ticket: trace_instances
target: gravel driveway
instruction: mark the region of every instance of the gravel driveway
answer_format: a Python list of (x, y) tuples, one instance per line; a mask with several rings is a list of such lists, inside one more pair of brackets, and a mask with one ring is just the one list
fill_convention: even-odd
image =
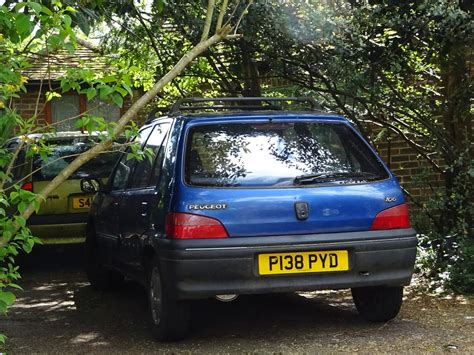
[(459, 299), (442, 299), (424, 295), (418, 292), (407, 292), (403, 309), (398, 318), (385, 324), (369, 324), (358, 317), (348, 292), (320, 292), (316, 293), (254, 296), (241, 297), (232, 303), (221, 303), (213, 300), (197, 301), (193, 308), (193, 332), (187, 340), (176, 343), (158, 343), (152, 340), (148, 325), (147, 293), (139, 286), (130, 282), (125, 283), (121, 289), (112, 293), (100, 293), (93, 290), (89, 285), (84, 274), (79, 250), (75, 248), (61, 249), (44, 249), (38, 249), (33, 258), (28, 258), (21, 281), (24, 291), (18, 293), (18, 299), (6, 317), (0, 318), (0, 329), (9, 336), (6, 350), (9, 353), (153, 353), (280, 353), (353, 352), (358, 351), (366, 353), (385, 352), (451, 352), (474, 353), (474, 309), (472, 300)]

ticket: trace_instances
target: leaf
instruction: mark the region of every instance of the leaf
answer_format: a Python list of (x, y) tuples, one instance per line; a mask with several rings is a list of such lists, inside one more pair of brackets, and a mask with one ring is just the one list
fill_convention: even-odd
[(133, 96), (133, 92), (131, 88), (128, 84), (124, 83), (122, 85), (129, 94), (131, 96)]
[(19, 193), (15, 191), (14, 191), (10, 193), (10, 200), (13, 202), (15, 202), (18, 197), (19, 197)]
[(16, 221), (21, 227), (25, 227), (26, 225), (26, 219), (22, 216), (16, 216)]
[(117, 106), (122, 107), (123, 105), (123, 99), (120, 95), (116, 94), (114, 95), (112, 95), (112, 100)]
[(17, 284), (13, 283), (9, 283), (8, 287), (15, 288), (13, 289), (23, 290), (23, 288)]
[(69, 42), (67, 43), (65, 43), (64, 46), (67, 50), (69, 54), (74, 54), (76, 50), (76, 49), (73, 43)]
[(27, 239), (22, 246), (23, 250), (27, 253), (29, 254), (32, 251), (34, 244), (33, 240), (29, 239)]
[(34, 2), (28, 2), (27, 5), (29, 7), (32, 9), (38, 14), (42, 11), (42, 5), (38, 3)]
[(7, 306), (10, 306), (16, 300), (16, 296), (11, 292), (7, 291), (0, 291), (0, 302), (4, 302)]
[(8, 312), (7, 311), (8, 306), (5, 302), (1, 301), (0, 302), (0, 314), (4, 314)]
[(87, 36), (89, 35), (90, 31), (90, 26), (85, 16), (79, 13), (77, 14), (76, 15), (76, 20), (77, 24), (83, 33)]
[(113, 75), (107, 75), (109, 76), (105, 76), (101, 81), (104, 83), (107, 83), (114, 82), (118, 79)]
[(83, 118), (80, 118), (76, 120), (75, 124), (75, 128), (80, 130), (81, 128), (85, 126), (84, 121), (83, 123)]
[(128, 92), (124, 88), (117, 86), (116, 85), (115, 90), (120, 93), (122, 97), (126, 96)]
[(72, 22), (72, 20), (70, 16), (68, 15), (64, 15), (63, 20), (66, 26), (70, 27)]
[(156, 7), (156, 9), (158, 13), (162, 13), (164, 9), (166, 2), (163, 0), (158, 0), (154, 2), (154, 4)]
[(107, 85), (100, 85), (99, 87), (100, 97), (102, 100), (106, 100), (110, 94), (114, 93), (114, 89), (111, 87)]
[(17, 208), (20, 213), (22, 213), (27, 209), (28, 205), (26, 202), (23, 201), (19, 203)]
[(91, 87), (92, 88), (88, 88), (86, 91), (87, 100), (90, 101), (97, 95), (97, 92), (95, 88)]
[(16, 17), (15, 23), (15, 27), (17, 31), (20, 35), (25, 34), (30, 32), (31, 26), (30, 20), (28, 16), (25, 15), (20, 13)]
[(44, 6), (43, 6), (41, 10), (43, 13), (49, 16), (52, 16), (52, 12), (51, 11), (48, 7)]
[(57, 97), (61, 97), (61, 94), (60, 94), (56, 92), (53, 92), (50, 91), (46, 92), (46, 99), (47, 101), (51, 101), (53, 98)]

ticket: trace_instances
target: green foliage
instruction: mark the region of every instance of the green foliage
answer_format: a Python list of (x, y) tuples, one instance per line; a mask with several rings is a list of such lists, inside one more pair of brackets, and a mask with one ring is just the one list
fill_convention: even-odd
[[(5, 311), (13, 301), (9, 289), (18, 287), (15, 282), (20, 276), (14, 261), (20, 250), (28, 253), (39, 240), (30, 234), (25, 221), (47, 196), (82, 163), (114, 145), (113, 139), (122, 140), (121, 133), (128, 141), (128, 159), (151, 159), (151, 150), (142, 151), (138, 143), (133, 143), (133, 138), (137, 136), (137, 126), (131, 118), (150, 101), (150, 95), (154, 95), (200, 52), (203, 47), (194, 47), (194, 41), (183, 39), (179, 32), (165, 30), (168, 22), (163, 15), (168, 7), (165, 0), (156, 0), (151, 3), (142, 2), (93, 0), (89, 1), (55, 0), (40, 0), (23, 2), (7, 1), (0, 8), (0, 62), (5, 64), (0, 67), (0, 113), (6, 120), (0, 120), (2, 131), (0, 138), (0, 231), (3, 235), (0, 239), (0, 312)], [(48, 56), (59, 51), (74, 54), (78, 40), (75, 35), (81, 31), (86, 35), (104, 23), (106, 27), (96, 33), (100, 35), (107, 34), (109, 52), (100, 50), (108, 64), (109, 70), (99, 73), (90, 69), (92, 63), (80, 62), (78, 66), (61, 76), (59, 89), (46, 79), (43, 88), (47, 87), (46, 102), (71, 92), (84, 95), (88, 100), (107, 102), (122, 107), (126, 96), (132, 96), (134, 89), (147, 90), (153, 87), (153, 91), (141, 97), (118, 122), (108, 122), (92, 112), (101, 110), (92, 108), (78, 117), (65, 117), (63, 121), (45, 125), (38, 125), (37, 113), (29, 117), (20, 117), (14, 109), (14, 99), (26, 91), (25, 84), (29, 79), (21, 75), (31, 66), (32, 60)], [(20, 185), (26, 177), (15, 176), (16, 160), (20, 152), (28, 157), (37, 154), (46, 161), (54, 148), (46, 138), (55, 135), (55, 127), (67, 120), (73, 120), (77, 129), (98, 135), (100, 143), (81, 155), (81, 159), (72, 160), (62, 171), (37, 194), (21, 190)], [(197, 76), (180, 77), (172, 90), (164, 89), (165, 103), (170, 103), (173, 95), (185, 95), (204, 82)], [(157, 81), (176, 64), (176, 55), (185, 55), (190, 48), (195, 49), (162, 81)], [(12, 133), (11, 127), (15, 127), (14, 134), (20, 137), (18, 146), (6, 148)], [(209, 67), (199, 60), (195, 68), (209, 72)], [(200, 22), (205, 15), (201, 4), (196, 3), (195, 13), (199, 8)], [(222, 39), (231, 26), (227, 25), (220, 36), (213, 36), (213, 40)], [(122, 34), (122, 30), (133, 35), (134, 39)], [(56, 69), (63, 71), (62, 65), (58, 64)], [(0, 343), (5, 341), (5, 337), (0, 335)], [(219, 92), (214, 87), (208, 92)], [(230, 21), (236, 20), (231, 16)]]
[[(17, 282), (20, 278), (19, 268), (14, 261), (20, 252), (30, 253), (35, 245), (42, 242), (32, 235), (26, 223), (29, 208), (38, 212), (42, 200), (41, 196), (20, 188), (21, 181), (16, 181), (20, 177), (14, 175), (16, 158), (22, 148), (27, 147), (26, 155), (39, 154), (45, 161), (54, 148), (44, 138), (54, 135), (54, 127), (39, 127), (35, 117), (20, 117), (12, 105), (12, 100), (19, 97), (21, 92), (26, 92), (25, 84), (28, 80), (22, 73), (30, 67), (32, 60), (45, 51), (66, 50), (70, 53), (74, 53), (76, 46), (76, 34), (73, 27), (82, 19), (78, 10), (60, 1), (10, 2), (6, 5), (0, 6), (0, 89), (0, 269), (0, 315), (6, 314), (8, 307), (16, 300), (12, 290), (19, 288)], [(104, 101), (110, 101), (122, 107), (124, 97), (132, 94), (131, 80), (126, 72), (95, 73), (86, 68), (66, 73), (61, 82), (61, 92), (51, 91), (46, 96), (48, 101), (70, 90), (86, 94), (89, 99), (97, 97)], [(116, 124), (107, 122), (101, 117), (84, 116), (78, 120), (76, 127), (90, 131), (101, 130), (100, 139), (105, 140), (113, 137), (113, 128)], [(14, 135), (23, 136), (23, 143), (13, 150), (6, 150), (7, 141)], [(33, 139), (28, 134), (36, 132), (48, 133)], [(136, 127), (128, 129), (130, 135), (136, 134)], [(6, 337), (0, 334), (0, 344), (5, 343)]]
[[(474, 189), (472, 184), (466, 184), (473, 176), (469, 173), (474, 167), (472, 160), (465, 161), (467, 155), (461, 155), (451, 169), (464, 165), (468, 167), (464, 172), (459, 172), (454, 180), (452, 188), (448, 194), (444, 189), (437, 189), (435, 193), (424, 201), (419, 212), (415, 214), (414, 223), (416, 227), (420, 232), (417, 266), (418, 271), (427, 278), (431, 288), (439, 292), (444, 292), (448, 289), (467, 294), (474, 294), (474, 244), (472, 220), (474, 213), (474, 205), (471, 200), (474, 195)], [(421, 186), (426, 185), (429, 180), (430, 170), (425, 170), (416, 177), (415, 184)]]
[(427, 275), (434, 279), (443, 279), (446, 286), (459, 291), (472, 292), (472, 242), (474, 235), (473, 190), (472, 164), (474, 153), (472, 143), (472, 113), (469, 106), (473, 88), (466, 62), (468, 51), (472, 46), (474, 27), (470, 10), (459, 3), (447, 0), (431, 1), (324, 2), (319, 0), (283, 2), (276, 1), (259, 1), (244, 24), (251, 47), (253, 60), (259, 61), (259, 67), (280, 75), (290, 84), (277, 90), (280, 92), (315, 96), (324, 108), (341, 113), (353, 121), (372, 140), (384, 141), (388, 134), (402, 138), (417, 152), (431, 174), (441, 174), (445, 187), (432, 189), (437, 192), (428, 202), (425, 195), (416, 204), (421, 206), (419, 214), (427, 218), (427, 222), (415, 225), (423, 236), (421, 246), (427, 248), (420, 260)]

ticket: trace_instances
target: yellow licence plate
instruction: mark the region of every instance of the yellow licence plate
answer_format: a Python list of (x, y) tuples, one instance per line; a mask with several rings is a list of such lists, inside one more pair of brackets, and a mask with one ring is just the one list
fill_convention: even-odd
[(348, 255), (348, 250), (337, 250), (335, 251), (322, 251), (300, 252), (283, 253), (261, 254), (258, 255), (258, 259), (259, 275), (265, 275), (283, 274), (296, 273), (329, 272), (338, 271), (345, 271), (349, 270)]
[(89, 209), (91, 205), (92, 199), (91, 197), (73, 197), (72, 202), (73, 208), (76, 209)]

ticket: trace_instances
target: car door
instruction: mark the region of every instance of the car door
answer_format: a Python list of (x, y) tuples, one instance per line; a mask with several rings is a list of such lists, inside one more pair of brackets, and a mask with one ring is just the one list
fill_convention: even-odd
[(120, 224), (121, 236), (123, 240), (121, 247), (122, 260), (127, 264), (127, 268), (133, 272), (137, 272), (141, 271), (141, 253), (142, 239), (151, 233), (154, 234), (154, 226), (150, 220), (150, 216), (153, 209), (159, 204), (160, 196), (156, 187), (160, 176), (163, 159), (163, 144), (170, 126), (170, 122), (162, 122), (155, 126), (145, 145), (144, 149), (150, 149), (152, 153), (151, 159), (146, 158), (137, 163), (132, 176), (130, 185), (121, 201), (120, 212)]
[[(120, 252), (122, 240), (120, 228), (120, 208), (121, 202), (128, 187), (130, 179), (138, 160), (129, 156), (131, 149), (130, 147), (124, 151), (117, 164), (110, 178), (107, 191), (103, 192), (103, 196), (101, 200), (101, 208), (98, 209), (96, 228), (99, 239), (99, 243), (103, 244), (108, 253), (104, 256), (106, 261), (112, 265), (120, 267), (123, 263)], [(139, 132), (137, 139), (139, 145), (143, 145), (151, 131), (151, 127), (146, 127)]]
[(122, 155), (110, 179), (109, 188), (104, 192), (101, 201), (101, 207), (97, 209), (96, 228), (98, 242), (105, 248), (101, 249), (107, 251), (104, 256), (107, 263), (116, 265), (120, 261), (118, 255), (120, 238), (119, 217), (119, 213), (120, 203), (127, 185), (132, 171), (136, 163), (135, 159), (127, 159), (128, 152), (126, 150)]

